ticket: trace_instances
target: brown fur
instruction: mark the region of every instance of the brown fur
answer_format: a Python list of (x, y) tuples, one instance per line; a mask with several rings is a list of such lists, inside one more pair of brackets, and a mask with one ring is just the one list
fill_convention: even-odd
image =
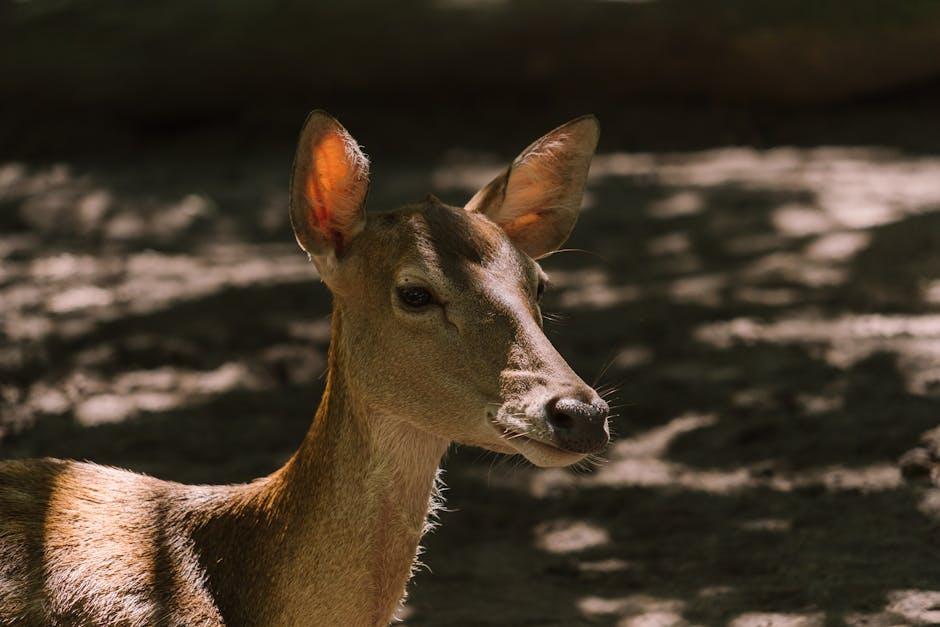
[[(314, 113), (302, 137), (300, 152), (313, 145), (313, 157), (299, 157), (295, 180), (315, 180), (319, 206), (291, 211), (297, 238), (312, 257), (335, 296), (329, 369), (325, 394), (304, 442), (286, 465), (269, 476), (241, 486), (186, 486), (99, 465), (47, 459), (0, 462), (0, 623), (29, 625), (194, 626), (233, 625), (381, 626), (389, 623), (404, 593), (430, 508), (437, 502), (435, 486), (440, 459), (452, 440), (525, 456), (540, 465), (565, 465), (583, 456), (554, 447), (540, 411), (547, 398), (560, 394), (594, 395), (545, 339), (534, 294), (541, 270), (478, 206), (474, 211), (445, 206), (432, 197), (366, 224), (358, 199), (364, 198), (368, 163), (336, 120)], [(426, 285), (441, 303), (420, 313), (405, 311), (395, 299), (401, 283)], [(319, 132), (342, 138), (348, 150), (319, 150)], [(507, 425), (524, 432), (527, 437), (508, 441), (500, 429)], [(527, 234), (526, 243), (542, 248), (537, 235)], [(342, 197), (330, 205), (329, 191), (339, 189)], [(552, 148), (554, 164), (565, 142)], [(547, 238), (557, 239), (557, 229), (547, 229)], [(533, 187), (527, 186), (526, 202), (532, 201)], [(579, 170), (587, 165), (573, 156)]]

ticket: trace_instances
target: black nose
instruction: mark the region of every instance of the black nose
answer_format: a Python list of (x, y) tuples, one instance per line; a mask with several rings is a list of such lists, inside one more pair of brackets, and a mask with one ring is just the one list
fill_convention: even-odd
[(607, 421), (609, 410), (608, 404), (599, 398), (589, 404), (574, 398), (559, 398), (549, 402), (547, 409), (548, 421), (554, 432), (556, 443), (563, 449), (578, 453), (589, 453), (601, 451), (607, 444), (609, 439), (609, 431)]

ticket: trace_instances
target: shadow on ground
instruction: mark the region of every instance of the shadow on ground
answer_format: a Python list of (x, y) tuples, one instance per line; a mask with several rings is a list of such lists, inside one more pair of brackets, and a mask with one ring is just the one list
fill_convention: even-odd
[[(596, 161), (581, 223), (567, 251), (544, 261), (554, 283), (547, 308), (558, 315), (549, 334), (582, 375), (616, 388), (618, 438), (599, 468), (548, 472), (462, 448), (446, 460), (449, 511), (427, 542), (426, 569), (412, 583), (407, 625), (842, 625), (937, 624), (940, 620), (940, 556), (930, 492), (905, 486), (895, 461), (938, 421), (940, 374), (940, 158), (877, 148), (723, 149), (678, 153), (603, 152)], [(55, 456), (89, 459), (189, 482), (241, 481), (271, 471), (291, 453), (305, 431), (319, 394), (329, 333), (327, 293), (290, 240), (280, 180), (283, 159), (197, 171), (171, 164), (149, 176), (118, 166), (11, 163), (0, 166), (0, 204), (5, 210), (0, 246), (0, 457)], [(491, 176), (498, 163), (476, 154), (450, 153), (423, 171), (406, 169), (372, 193), (372, 207), (380, 208), (433, 191), (456, 203)], [(175, 185), (150, 187), (164, 176)]]

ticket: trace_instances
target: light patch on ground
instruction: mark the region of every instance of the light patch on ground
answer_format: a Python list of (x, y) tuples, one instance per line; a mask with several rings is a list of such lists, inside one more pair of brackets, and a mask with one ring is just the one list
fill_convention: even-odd
[(598, 573), (598, 574), (619, 572), (627, 570), (631, 567), (629, 562), (614, 558), (595, 561), (583, 561), (578, 563), (578, 568), (581, 572), (590, 573)]
[[(0, 287), (0, 317), (4, 333), (12, 339), (35, 339), (46, 333), (68, 334), (69, 323), (76, 333), (84, 332), (96, 323), (136, 314), (150, 313), (234, 287), (258, 286), (316, 280), (315, 268), (292, 246), (232, 245), (210, 247), (194, 255), (166, 254), (145, 252), (122, 256), (94, 258), (64, 254), (41, 258), (30, 262), (7, 262), (5, 268), (12, 282)], [(37, 325), (37, 319), (51, 321), (49, 326)]]
[(656, 219), (668, 219), (691, 216), (701, 213), (705, 207), (705, 203), (701, 193), (694, 191), (687, 190), (674, 193), (651, 204), (648, 211), (649, 216)]
[(889, 593), (887, 610), (900, 616), (916, 625), (933, 625), (940, 624), (940, 591), (920, 590), (902, 590)]
[(909, 391), (916, 394), (931, 392), (940, 384), (940, 314), (917, 315), (849, 314), (831, 318), (824, 317), (815, 312), (810, 311), (796, 315), (784, 316), (770, 322), (747, 318), (740, 318), (701, 326), (695, 332), (695, 337), (699, 342), (724, 349), (735, 344), (805, 344), (825, 346), (825, 359), (833, 366), (844, 369), (877, 352), (890, 352), (898, 355), (898, 366), (906, 380)]
[(632, 595), (627, 597), (609, 598), (593, 596), (584, 597), (578, 601), (578, 608), (586, 618), (593, 619), (604, 617), (619, 617), (617, 627), (687, 627), (691, 625), (681, 616), (686, 604), (682, 601), (675, 599), (660, 598), (644, 595)]
[(729, 627), (822, 627), (825, 623), (825, 617), (821, 614), (775, 613), (762, 613), (755, 612), (742, 614), (735, 618), (729, 623)]
[(761, 519), (755, 519), (742, 521), (738, 526), (745, 531), (759, 532), (782, 533), (789, 532), (793, 524), (788, 520), (773, 518), (765, 518)]
[(614, 359), (614, 365), (621, 369), (637, 368), (648, 364), (654, 357), (653, 353), (648, 347), (637, 345), (632, 345), (621, 348)]
[(648, 178), (673, 187), (712, 187), (733, 184), (752, 189), (783, 191), (809, 191), (817, 201), (811, 206), (783, 206), (777, 223), (780, 230), (800, 235), (823, 230), (826, 225), (835, 224), (850, 228), (865, 228), (889, 222), (940, 203), (940, 187), (936, 183), (940, 174), (940, 158), (908, 156), (878, 148), (838, 148), (823, 147), (814, 149), (782, 148), (760, 150), (749, 148), (727, 148), (688, 153), (660, 154), (638, 153), (615, 153), (600, 155), (593, 162), (591, 173), (593, 178), (620, 176)]
[(536, 544), (541, 549), (550, 553), (562, 554), (577, 552), (609, 544), (610, 538), (608, 532), (603, 528), (584, 521), (558, 520), (540, 524), (535, 530)]

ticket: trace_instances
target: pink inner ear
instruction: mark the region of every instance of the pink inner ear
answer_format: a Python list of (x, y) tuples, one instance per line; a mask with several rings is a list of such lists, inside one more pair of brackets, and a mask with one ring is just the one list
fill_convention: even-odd
[(526, 229), (539, 229), (539, 223), (548, 218), (564, 193), (563, 187), (560, 183), (563, 175), (556, 167), (559, 162), (555, 158), (544, 162), (537, 160), (527, 160), (515, 165), (512, 171), (508, 189), (502, 204), (492, 217), (513, 238), (523, 236)]
[(342, 204), (348, 202), (351, 191), (348, 187), (354, 179), (352, 165), (349, 159), (346, 139), (337, 133), (329, 133), (322, 137), (313, 147), (312, 162), (314, 166), (310, 171), (306, 183), (306, 195), (310, 209), (308, 217), (311, 228), (319, 231), (324, 238), (332, 242), (339, 254), (345, 244), (343, 234), (337, 221), (337, 213), (350, 209)]
[(520, 235), (522, 231), (542, 218), (541, 212), (530, 212), (519, 216), (501, 225), (504, 230), (510, 238), (514, 238)]

